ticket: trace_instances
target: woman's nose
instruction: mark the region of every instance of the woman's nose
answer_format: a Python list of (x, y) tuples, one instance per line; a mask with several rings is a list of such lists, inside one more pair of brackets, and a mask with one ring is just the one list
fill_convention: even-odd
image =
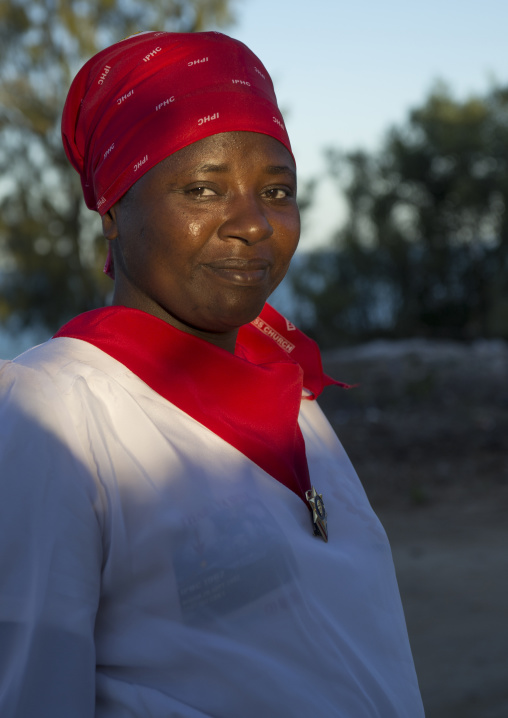
[(219, 229), (219, 237), (224, 240), (237, 239), (247, 244), (251, 245), (267, 239), (273, 234), (273, 228), (267, 216), (267, 210), (260, 198), (256, 196), (247, 196), (243, 195), (232, 199), (228, 206), (228, 213)]

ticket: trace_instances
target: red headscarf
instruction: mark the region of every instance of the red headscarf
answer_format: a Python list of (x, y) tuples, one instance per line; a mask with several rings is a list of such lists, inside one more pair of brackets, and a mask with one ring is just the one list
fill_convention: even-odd
[(262, 63), (244, 44), (217, 32), (195, 33), (146, 32), (135, 35), (101, 51), (85, 64), (72, 83), (64, 108), (62, 122), (63, 143), (68, 159), (80, 174), (86, 205), (104, 215), (144, 173), (169, 155), (198, 140), (222, 132), (244, 130), (266, 134), (280, 140), (291, 153), (290, 142), (277, 103), (271, 79)]

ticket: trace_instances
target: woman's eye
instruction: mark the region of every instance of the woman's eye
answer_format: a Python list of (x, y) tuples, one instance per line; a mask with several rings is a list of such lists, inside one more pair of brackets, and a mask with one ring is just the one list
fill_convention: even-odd
[(292, 196), (292, 192), (288, 189), (284, 188), (271, 188), (273, 189), (266, 190), (264, 194), (270, 199), (274, 199), (278, 200), (281, 199), (285, 199)]
[(199, 187), (194, 187), (186, 191), (188, 195), (189, 194), (195, 197), (203, 197), (212, 196), (216, 194), (213, 190), (207, 187), (201, 186), (197, 186)]

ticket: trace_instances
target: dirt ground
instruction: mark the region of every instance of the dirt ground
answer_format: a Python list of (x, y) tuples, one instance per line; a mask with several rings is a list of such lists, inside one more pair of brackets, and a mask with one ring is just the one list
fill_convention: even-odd
[(350, 390), (327, 389), (321, 403), (347, 450), (390, 539), (427, 718), (508, 718), (508, 441), (508, 344), (494, 341), (468, 345), (416, 340), (401, 342), (381, 342), (325, 353), (324, 369), (334, 377), (360, 386)]

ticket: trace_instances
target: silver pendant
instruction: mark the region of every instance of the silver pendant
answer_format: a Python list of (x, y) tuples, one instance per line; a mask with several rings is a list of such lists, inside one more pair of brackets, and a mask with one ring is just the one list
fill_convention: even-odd
[(306, 499), (312, 512), (312, 522), (314, 535), (319, 536), (326, 542), (328, 541), (327, 519), (327, 515), (323, 500), (322, 495), (317, 493), (315, 487), (310, 488), (312, 489), (305, 492)]

